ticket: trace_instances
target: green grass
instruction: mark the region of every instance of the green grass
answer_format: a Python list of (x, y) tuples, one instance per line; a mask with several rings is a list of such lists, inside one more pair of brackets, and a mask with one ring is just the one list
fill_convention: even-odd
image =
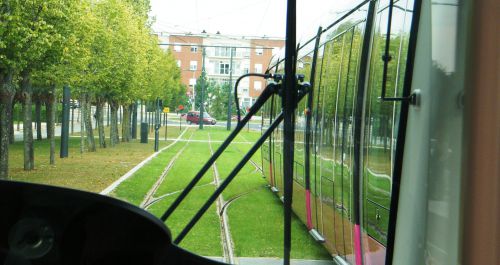
[[(263, 189), (248, 195), (233, 203), (228, 210), (229, 220), (232, 234), (235, 244), (236, 256), (275, 257), (281, 257), (283, 254), (283, 207), (281, 201), (267, 189)], [(303, 223), (294, 215), (292, 222), (292, 258), (301, 259), (330, 259), (330, 256), (324, 248), (312, 239)]]
[[(97, 148), (97, 152), (88, 152), (80, 153), (80, 138), (70, 138), (69, 143), (69, 157), (63, 159), (59, 158), (60, 139), (56, 137), (55, 165), (49, 165), (49, 150), (50, 146), (48, 140), (34, 141), (35, 155), (35, 169), (31, 171), (24, 171), (23, 166), (23, 142), (16, 142), (10, 146), (9, 161), (10, 170), (9, 175), (11, 180), (40, 183), (57, 186), (61, 186), (94, 192), (100, 192), (117, 179), (127, 172), (137, 164), (153, 153), (153, 141), (146, 144), (142, 144), (135, 140), (128, 143), (120, 143), (112, 148)], [(160, 147), (167, 145), (171, 141), (161, 141)]]
[(113, 196), (129, 202), (133, 204), (138, 205), (142, 202), (145, 196), (157, 180), (167, 164), (186, 143), (178, 142), (168, 149), (164, 151), (154, 158), (137, 172), (118, 186), (112, 193)]
[[(183, 154), (175, 163), (167, 175), (165, 180), (159, 188), (154, 197), (158, 197), (164, 194), (169, 193), (183, 189), (199, 170), (207, 160), (210, 154), (208, 145), (206, 143), (194, 142), (190, 142)], [(209, 183), (213, 181), (212, 170), (209, 170), (203, 177), (197, 185), (201, 185)]]
[[(222, 249), (221, 244), (219, 218), (216, 213), (215, 205), (212, 205), (181, 243), (180, 246), (200, 255), (209, 256), (222, 256)], [(198, 188), (186, 198), (177, 210), (167, 219), (167, 224), (172, 233), (174, 239), (189, 221), (213, 191), (214, 185), (207, 185)], [(155, 215), (160, 216), (174, 200), (175, 196), (170, 196), (151, 207), (149, 211)]]
[[(223, 193), (225, 199), (228, 200), (242, 193), (248, 193), (235, 201), (228, 207), (228, 216), (235, 247), (236, 256), (253, 257), (281, 257), (283, 253), (282, 247), (283, 243), (283, 209), (281, 201), (267, 187), (267, 182), (259, 171), (256, 171), (253, 165), (247, 164), (235, 178), (231, 184)], [(292, 258), (303, 259), (329, 259), (330, 257), (326, 250), (314, 241), (309, 234), (305, 225), (294, 216), (292, 226)], [(218, 166), (221, 177), (225, 178), (236, 163), (232, 157), (240, 157), (252, 146), (245, 144), (233, 144), (221, 157)], [(260, 165), (260, 151), (257, 151), (253, 158)]]
[[(226, 201), (243, 193), (248, 193), (231, 203), (227, 210), (236, 256), (253, 257), (281, 257), (283, 253), (282, 247), (283, 241), (283, 209), (281, 201), (268, 189), (266, 181), (253, 165), (248, 162), (222, 195)], [(206, 126), (203, 132), (194, 127), (184, 135), (184, 139), (203, 140), (202, 142), (179, 142), (159, 155), (117, 188), (112, 195), (135, 204), (140, 204), (165, 167), (180, 149), (186, 146), (183, 152), (176, 161), (157, 191), (154, 197), (170, 194), (147, 209), (157, 217), (163, 213), (208, 159), (210, 155), (208, 136), (213, 142), (211, 148), (215, 151), (228, 134), (225, 128)], [(213, 256), (222, 256), (219, 218), (214, 204), (210, 207), (202, 218), (182, 242), (181, 246), (200, 255)], [(203, 177), (191, 193), (168, 220), (167, 225), (175, 238), (216, 188), (212, 184), (214, 176), (211, 168)], [(294, 216), (293, 225), (292, 258), (319, 259), (329, 259), (330, 256), (323, 247), (315, 242), (308, 233), (305, 225)], [(216, 163), (222, 180), (226, 178), (230, 172), (252, 145), (245, 143), (236, 143), (229, 146)], [(239, 142), (255, 141), (260, 136), (260, 132), (250, 131), (244, 131), (234, 141)], [(260, 150), (255, 153), (252, 159), (260, 166), (261, 158)]]

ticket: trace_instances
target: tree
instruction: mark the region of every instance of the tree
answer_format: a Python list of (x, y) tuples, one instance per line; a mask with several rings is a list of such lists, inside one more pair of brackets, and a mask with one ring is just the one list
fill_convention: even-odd
[[(217, 84), (212, 92), (213, 94), (210, 106), (210, 114), (217, 119), (223, 120), (227, 119), (228, 103), (228, 98), (231, 87), (227, 82), (223, 84)], [(236, 111), (234, 101), (231, 101), (232, 105), (232, 110), (235, 115)]]
[(94, 39), (96, 24), (90, 9), (90, 3), (87, 1), (81, 1), (77, 4), (74, 2), (69, 2), (63, 11), (64, 15), (64, 19), (55, 22), (57, 31), (60, 37), (57, 42), (53, 41), (51, 47), (46, 53), (41, 67), (34, 69), (33, 74), (33, 79), (37, 89), (37, 94), (42, 96), (41, 100), (45, 101), (46, 105), (47, 121), (47, 135), (50, 142), (50, 163), (55, 164), (55, 124), (56, 106), (57, 98), (61, 92), (60, 87), (67, 84), (71, 84), (73, 96), (79, 96), (80, 88), (84, 82), (88, 81), (88, 76), (85, 75), (88, 63), (92, 55), (89, 48)]
[[(57, 98), (63, 85), (71, 85), (73, 97), (79, 98), (83, 113), (82, 122), (82, 152), (85, 145), (90, 152), (95, 150), (92, 122), (91, 106), (96, 105), (97, 122), (99, 129), (99, 146), (106, 147), (103, 125), (103, 108), (106, 102), (111, 106), (111, 129), (110, 142), (112, 146), (119, 143), (117, 111), (122, 106), (124, 111), (122, 126), (122, 141), (128, 141), (130, 137), (130, 112), (132, 104), (138, 100), (150, 100), (160, 96), (168, 106), (185, 101), (185, 89), (180, 80), (180, 72), (171, 53), (159, 49), (157, 38), (151, 34), (151, 21), (147, 19), (150, 6), (149, 0), (104, 0), (100, 1), (42, 0), (25, 1), (7, 0), (0, 3), (0, 91), (0, 178), (6, 178), (8, 174), (8, 146), (11, 134), (13, 101), (17, 90), (23, 105), (25, 136), (25, 170), (34, 168), (33, 135), (31, 125), (31, 103), (34, 99), (37, 103), (36, 113), (40, 113), (41, 102), (45, 100), (48, 126), (48, 137), (51, 143), (50, 162), (54, 164), (55, 158), (54, 121)], [(86, 145), (83, 140), (84, 131), (86, 135)]]
[(24, 165), (25, 170), (34, 169), (34, 161), (33, 140), (31, 124), (31, 101), (32, 97), (31, 76), (33, 70), (39, 68), (45, 63), (51, 47), (55, 43), (61, 41), (62, 36), (58, 31), (58, 25), (64, 25), (65, 11), (70, 5), (64, 1), (51, 0), (49, 1), (35, 0), (33, 1), (3, 1), (0, 5), (0, 22), (2, 26), (0, 33), (0, 94), (2, 98), (0, 105), (1, 114), (0, 145), (0, 178), (6, 178), (8, 173), (8, 138), (11, 115), (12, 101), (16, 86), (13, 81), (19, 80), (21, 96), (23, 102), (25, 154)]

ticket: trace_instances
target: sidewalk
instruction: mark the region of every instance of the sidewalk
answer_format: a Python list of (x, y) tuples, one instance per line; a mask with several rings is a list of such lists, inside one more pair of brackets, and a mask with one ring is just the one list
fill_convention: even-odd
[[(14, 125), (14, 140), (15, 142), (19, 141), (23, 141), (23, 125), (21, 122), (19, 129), (18, 131), (17, 129), (17, 125)], [(47, 137), (47, 128), (46, 123), (42, 123), (41, 125), (42, 135), (42, 139), (46, 139)], [(61, 125), (59, 122), (55, 127), (55, 136), (61, 136)], [(73, 127), (74, 125), (74, 131), (75, 133), (80, 132), (80, 122), (75, 121)], [(35, 127), (35, 123), (34, 121), (32, 126), (33, 132), (33, 137), (35, 141), (37, 136), (37, 131)], [(71, 124), (70, 126), (70, 134), (71, 132)]]

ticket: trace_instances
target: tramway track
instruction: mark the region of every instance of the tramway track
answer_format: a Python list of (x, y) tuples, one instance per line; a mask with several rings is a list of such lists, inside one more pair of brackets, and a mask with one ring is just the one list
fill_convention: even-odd
[[(164, 169), (158, 179), (148, 192), (145, 197), (143, 201), (141, 202), (140, 207), (144, 209), (145, 208), (151, 204), (151, 202), (155, 200), (154, 195), (165, 179), (167, 174), (173, 166), (175, 162), (180, 156), (187, 147), (189, 145), (189, 141), (186, 141), (184, 145), (175, 155), (170, 161)], [(189, 139), (191, 139), (195, 132), (191, 132)]]
[[(223, 210), (223, 208), (226, 203), (224, 200), (222, 193), (217, 199), (216, 204), (217, 212), (220, 220), (221, 236), (221, 242), (223, 250), (224, 259), (227, 263), (231, 264), (235, 264), (234, 249), (234, 245), (229, 226), (228, 216)], [(214, 182), (213, 182), (216, 187), (219, 187), (220, 180), (216, 162), (214, 162), (212, 167), (214, 174)], [(210, 133), (208, 133), (208, 143), (210, 150), (212, 156), (214, 154), (213, 149), (211, 143)]]
[[(263, 172), (262, 168), (258, 165), (259, 164), (252, 159), (250, 159), (249, 162), (255, 167), (256, 171), (259, 171), (262, 175), (263, 173)], [(235, 149), (236, 149), (241, 153), (244, 155), (245, 154), (240, 148), (239, 149), (237, 145), (233, 145)], [(238, 136), (242, 137), (245, 142), (251, 142), (249, 141), (242, 135), (240, 135)]]

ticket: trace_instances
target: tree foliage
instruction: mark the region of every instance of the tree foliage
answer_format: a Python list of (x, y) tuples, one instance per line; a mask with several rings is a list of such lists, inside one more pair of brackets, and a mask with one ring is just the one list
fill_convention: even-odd
[[(148, 16), (150, 5), (150, 0), (102, 0), (98, 1), (86, 0), (35, 0), (29, 1), (5, 0), (0, 3), (0, 97), (0, 108), (4, 114), (0, 132), (0, 154), (5, 158), (8, 154), (8, 145), (3, 144), (9, 131), (9, 116), (16, 93), (21, 92), (20, 84), (24, 84), (23, 98), (30, 98), (24, 103), (30, 109), (32, 96), (37, 101), (43, 101), (47, 104), (55, 104), (57, 98), (61, 93), (63, 85), (70, 85), (73, 99), (85, 99), (89, 111), (91, 105), (102, 106), (105, 102), (129, 110), (131, 105), (138, 100), (150, 101), (160, 97), (167, 105), (174, 106), (183, 102), (186, 88), (180, 82), (180, 72), (171, 53), (159, 48), (157, 36), (153, 34)], [(2, 162), (0, 166), (0, 178), (5, 177), (6, 165)], [(24, 119), (29, 121), (31, 116)], [(23, 80), (27, 82), (17, 83)]]

